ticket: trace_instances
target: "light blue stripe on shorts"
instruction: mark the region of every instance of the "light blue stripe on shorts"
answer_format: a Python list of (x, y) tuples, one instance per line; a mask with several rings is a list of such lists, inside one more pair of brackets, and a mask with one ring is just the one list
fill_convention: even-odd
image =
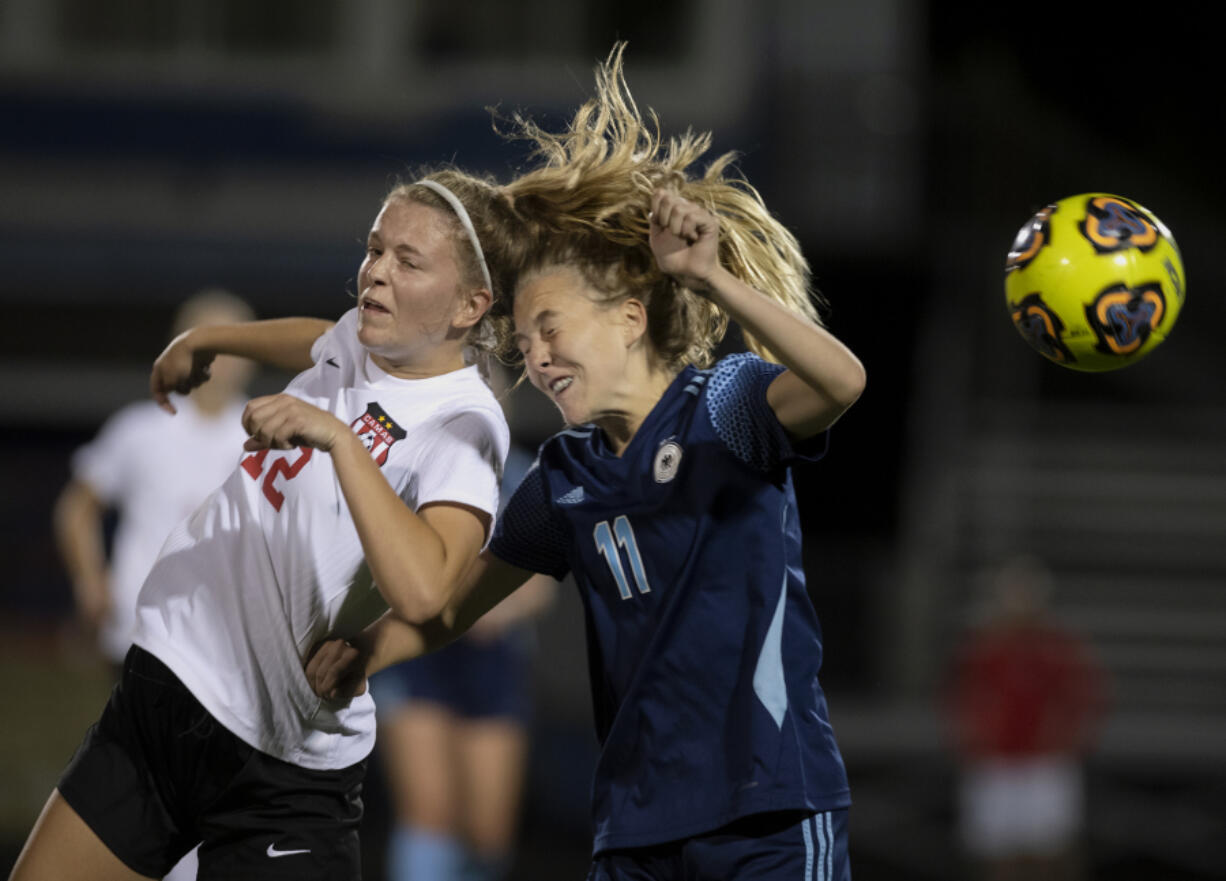
[[(830, 812), (822, 812), (806, 818), (802, 823), (806, 852), (805, 874), (804, 881), (831, 881), (834, 838)], [(810, 821), (814, 827), (810, 831)]]

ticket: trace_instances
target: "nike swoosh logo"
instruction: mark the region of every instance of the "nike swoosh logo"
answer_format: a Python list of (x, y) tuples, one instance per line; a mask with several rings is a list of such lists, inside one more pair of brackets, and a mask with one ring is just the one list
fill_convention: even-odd
[(325, 359), (325, 363), (331, 366), (339, 368), (340, 365), (332, 358)]
[(310, 849), (278, 850), (273, 844), (269, 844), (265, 854), (270, 858), (275, 858), (298, 854), (303, 854), (310, 853)]

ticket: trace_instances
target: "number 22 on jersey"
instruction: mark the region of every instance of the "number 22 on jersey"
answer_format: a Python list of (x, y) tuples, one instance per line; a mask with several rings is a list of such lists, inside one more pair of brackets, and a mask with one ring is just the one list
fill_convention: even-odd
[(651, 592), (633, 529), (628, 518), (624, 514), (614, 518), (612, 528), (608, 521), (599, 521), (592, 532), (599, 553), (604, 556), (618, 587), (622, 599), (631, 599), (633, 595), (626, 573), (619, 548), (625, 550), (630, 570), (639, 593), (644, 594)]
[[(284, 496), (275, 486), (276, 477), (283, 476), (287, 481), (297, 475), (312, 457), (313, 449), (309, 447), (299, 447), (297, 459), (290, 465), (288, 457), (277, 458), (264, 476), (262, 487), (263, 495), (279, 513), (284, 501)], [(272, 450), (266, 449), (246, 457), (241, 463), (242, 469), (253, 479), (258, 480), (263, 472), (264, 461)]]

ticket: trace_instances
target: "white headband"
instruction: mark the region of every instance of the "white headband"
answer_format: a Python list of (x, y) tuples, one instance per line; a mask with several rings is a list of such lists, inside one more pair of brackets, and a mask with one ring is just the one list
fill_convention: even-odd
[(430, 189), (446, 200), (453, 210), (469, 238), (476, 253), (484, 282), (487, 289), (493, 295), (493, 288), (489, 272), (480, 242), (470, 217), (464, 206), (457, 196), (442, 184), (432, 180), (422, 179), (415, 183)]

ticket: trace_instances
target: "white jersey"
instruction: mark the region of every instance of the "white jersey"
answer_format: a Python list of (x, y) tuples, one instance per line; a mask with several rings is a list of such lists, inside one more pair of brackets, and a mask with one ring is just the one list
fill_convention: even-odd
[(232, 472), (242, 455), (246, 433), (241, 425), (242, 401), (233, 403), (217, 414), (204, 414), (190, 398), (176, 398), (177, 416), (170, 416), (151, 401), (131, 404), (114, 413), (91, 442), (78, 449), (71, 460), (73, 477), (119, 514), (109, 559), (110, 610), (99, 631), (99, 645), (106, 658), (120, 663), (131, 644), (136, 621), (135, 608), (139, 591), (172, 527), (190, 514)]
[[(248, 454), (215, 494), (171, 534), (139, 597), (137, 643), (167, 664), (217, 720), (250, 745), (277, 758), (311, 769), (344, 768), (365, 758), (374, 745), (374, 705), (368, 693), (345, 703), (323, 701), (312, 692), (303, 669), (309, 651), (321, 638), (354, 636), (388, 609), (365, 566), (363, 550), (329, 454), (307, 448)], [(357, 312), (351, 309), (313, 345), (314, 366), (292, 380), (286, 392), (333, 413), (361, 436), (391, 486), (413, 511), (433, 502), (454, 502), (494, 514), (510, 435), (500, 405), (474, 366), (418, 381), (396, 378), (380, 370), (357, 341)]]

